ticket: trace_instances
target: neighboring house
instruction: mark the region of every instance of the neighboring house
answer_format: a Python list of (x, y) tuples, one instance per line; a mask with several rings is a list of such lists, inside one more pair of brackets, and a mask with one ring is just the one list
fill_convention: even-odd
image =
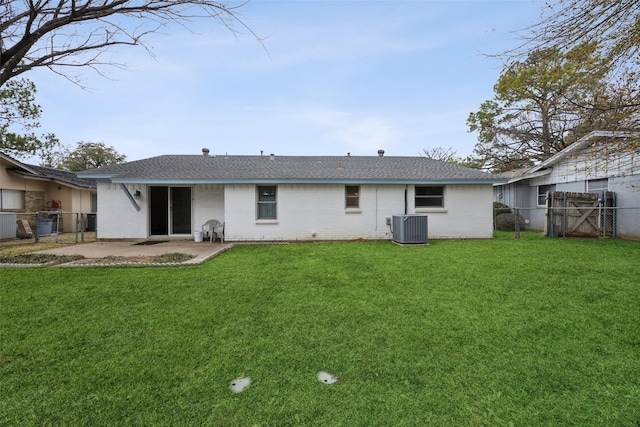
[[(66, 171), (25, 164), (4, 154), (0, 153), (0, 211), (17, 213), (20, 218), (24, 217), (29, 220), (31, 227), (35, 227), (35, 219), (30, 215), (20, 215), (18, 214), (60, 210), (65, 212), (88, 213), (96, 211), (96, 183), (94, 179), (78, 178), (75, 173)], [(72, 231), (73, 223), (67, 220), (62, 231)]]
[(144, 238), (151, 236), (189, 236), (201, 230), (202, 224), (213, 218), (225, 223), (225, 239), (229, 241), (297, 241), (367, 239), (392, 239), (389, 221), (394, 214), (428, 214), (428, 238), (491, 238), (493, 230), (492, 213), (492, 185), (501, 178), (480, 171), (422, 157), (384, 157), (381, 149), (378, 156), (237, 156), (225, 155), (209, 156), (209, 149), (203, 149), (203, 155), (167, 155), (81, 172), (78, 176), (97, 179), (98, 185), (98, 227), (101, 239)]
[[(599, 193), (606, 191), (615, 192), (616, 208), (640, 208), (640, 133), (595, 131), (587, 135), (543, 162), (531, 168), (512, 172), (510, 176), (504, 175), (508, 182), (494, 185), (494, 201), (506, 204), (512, 208), (520, 208), (519, 212), (529, 223), (530, 229), (543, 230), (545, 226), (545, 216), (546, 196), (548, 191), (587, 193)], [(640, 210), (634, 212), (618, 209), (617, 226), (621, 235), (640, 236), (640, 227), (636, 225), (640, 216)]]

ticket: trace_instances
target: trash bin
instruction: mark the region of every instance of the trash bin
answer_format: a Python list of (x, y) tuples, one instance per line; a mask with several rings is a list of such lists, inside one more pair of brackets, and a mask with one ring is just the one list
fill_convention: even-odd
[(96, 215), (98, 214), (86, 214), (87, 218), (87, 224), (86, 231), (96, 231)]
[(40, 218), (38, 219), (37, 228), (37, 232), (38, 236), (47, 236), (52, 234), (53, 220), (49, 218)]
[(194, 241), (197, 242), (202, 242), (203, 240), (203, 236), (202, 232), (198, 231), (197, 231), (195, 232), (194, 233)]

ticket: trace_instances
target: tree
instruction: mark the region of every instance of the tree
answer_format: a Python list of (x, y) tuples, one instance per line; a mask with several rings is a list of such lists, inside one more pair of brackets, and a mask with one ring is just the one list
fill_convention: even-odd
[(525, 57), (532, 52), (550, 49), (561, 51), (567, 51), (582, 43), (588, 42), (597, 45), (602, 49), (604, 57), (611, 67), (623, 69), (630, 65), (637, 66), (640, 62), (638, 55), (640, 51), (640, 3), (636, 0), (560, 0), (556, 2), (546, 1), (543, 15), (539, 22), (524, 29), (520, 33), (524, 43), (518, 48), (503, 54), (515, 59)]
[(114, 147), (108, 147), (102, 142), (79, 142), (74, 150), (67, 149), (64, 151), (49, 155), (49, 163), (44, 166), (47, 166), (76, 172), (125, 162), (126, 156), (117, 152)]
[(33, 82), (26, 79), (13, 79), (0, 88), (0, 151), (18, 158), (34, 154), (45, 147), (52, 149), (59, 143), (54, 134), (36, 136), (34, 130), (40, 127), (39, 121), (41, 114), (41, 107), (35, 103), (36, 88)]
[(113, 46), (124, 45), (144, 45), (146, 37), (158, 31), (161, 27), (176, 23), (188, 29), (194, 20), (200, 18), (212, 18), (233, 31), (233, 24), (239, 24), (255, 37), (254, 33), (244, 24), (239, 12), (244, 3), (233, 6), (218, 1), (206, 0), (46, 0), (4, 0), (0, 6), (0, 87), (4, 86), (9, 80), (37, 67), (46, 67), (77, 83), (77, 77), (62, 73), (63, 68), (89, 67), (99, 72), (100, 65), (118, 65), (113, 63), (100, 61), (101, 54)]
[(458, 165), (474, 169), (482, 169), (482, 162), (478, 159), (471, 156), (468, 156), (464, 158), (457, 156), (457, 152), (452, 148), (436, 147), (432, 147), (423, 149), (423, 155), (428, 158)]
[(621, 121), (634, 113), (635, 109), (614, 108), (613, 89), (606, 84), (609, 68), (595, 44), (579, 44), (566, 53), (555, 49), (549, 49), (531, 52), (525, 61), (513, 63), (499, 78), (494, 87), (495, 98), (482, 103), (479, 110), (470, 114), (467, 121), (470, 131), (478, 133), (478, 141), (473, 154), (483, 162), (485, 167), (497, 172), (531, 166), (535, 163), (547, 159), (573, 142), (582, 134), (595, 129), (606, 129), (619, 126)]
[(436, 147), (427, 148), (423, 149), (423, 155), (428, 158), (448, 162), (453, 162), (456, 158), (456, 151), (452, 148)]

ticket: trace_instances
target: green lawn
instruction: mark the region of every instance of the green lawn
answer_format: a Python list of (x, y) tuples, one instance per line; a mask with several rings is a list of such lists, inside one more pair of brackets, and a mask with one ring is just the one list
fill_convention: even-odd
[[(489, 241), (434, 241), (428, 246), (402, 247), (386, 242), (237, 246), (200, 267), (9, 268), (0, 270), (0, 425), (188, 425), (273, 426), (302, 425), (357, 426), (478, 425), (637, 426), (640, 422), (640, 243), (616, 240), (577, 240), (547, 239), (525, 232), (522, 240), (512, 240), (513, 233), (504, 233)], [(241, 393), (231, 393), (229, 383), (239, 376), (251, 377), (251, 385)], [(315, 377), (321, 369), (342, 377), (334, 386), (320, 383)]]

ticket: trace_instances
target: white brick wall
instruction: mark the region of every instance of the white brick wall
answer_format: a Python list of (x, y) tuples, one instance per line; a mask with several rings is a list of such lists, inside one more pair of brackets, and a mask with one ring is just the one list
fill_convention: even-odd
[[(261, 221), (256, 219), (257, 198), (256, 185), (193, 185), (192, 190), (193, 203), (192, 231), (200, 231), (203, 223), (210, 219), (224, 220), (226, 239), (232, 241), (294, 241), (372, 239), (392, 240), (392, 233), (385, 219), (404, 213), (406, 189), (408, 214), (423, 213), (429, 216), (429, 239), (448, 238), (492, 238), (492, 185), (454, 185), (445, 187), (445, 208), (439, 209), (414, 210), (414, 187), (410, 185), (360, 185), (360, 209), (345, 209), (345, 185), (277, 185), (277, 221)], [(131, 238), (147, 238), (149, 231), (148, 193), (145, 185), (128, 185), (130, 192), (141, 191), (142, 196), (138, 202), (142, 210), (136, 210), (118, 184), (98, 184), (98, 233), (100, 238), (110, 239)]]
[(429, 239), (462, 238), (491, 238), (493, 234), (493, 207), (492, 203), (493, 189), (491, 185), (447, 185), (444, 191), (444, 208), (414, 209), (414, 186), (409, 187), (409, 199), (410, 213), (428, 214), (428, 231)]
[(221, 222), (225, 222), (224, 213), (224, 185), (206, 184), (194, 185), (192, 190), (194, 219), (193, 228), (194, 231), (201, 231), (202, 224), (211, 219), (216, 219)]
[(491, 238), (493, 233), (492, 212), (492, 186), (446, 186), (445, 208), (416, 211), (413, 207), (413, 187), (401, 185), (360, 185), (360, 210), (350, 211), (345, 209), (345, 185), (279, 185), (277, 192), (277, 221), (256, 221), (256, 187), (252, 185), (235, 185), (225, 187), (225, 202), (226, 236), (228, 240), (267, 240), (319, 240), (392, 239), (390, 227), (386, 223), (386, 217), (404, 213), (405, 188), (408, 188), (408, 199), (409, 213), (423, 213), (429, 215), (429, 238)]
[(142, 196), (138, 203), (142, 210), (137, 211), (121, 188), (119, 184), (111, 184), (97, 183), (98, 208), (97, 223), (98, 237), (101, 239), (115, 239), (144, 238), (148, 237), (148, 213), (146, 201), (148, 201), (146, 187), (142, 185), (126, 185), (132, 194), (137, 190), (141, 191)]

